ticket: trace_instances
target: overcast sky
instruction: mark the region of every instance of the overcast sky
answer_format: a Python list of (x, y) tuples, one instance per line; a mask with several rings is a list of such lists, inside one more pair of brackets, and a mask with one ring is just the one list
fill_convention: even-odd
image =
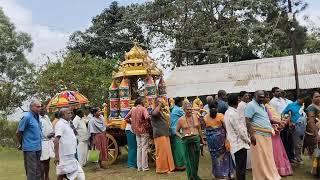
[[(2, 7), (5, 13), (16, 26), (18, 30), (31, 34), (34, 45), (32, 53), (28, 54), (28, 59), (38, 66), (43, 64), (47, 60), (44, 55), (48, 55), (53, 58), (57, 52), (65, 48), (70, 34), (75, 31), (86, 29), (90, 25), (92, 17), (100, 13), (105, 8), (109, 6), (112, 0), (0, 0), (0, 7)], [(142, 3), (147, 1), (145, 0), (118, 0), (120, 5), (127, 5), (133, 3)]]
[[(74, 31), (86, 29), (90, 24), (92, 17), (100, 13), (105, 8), (109, 6), (112, 0), (0, 0), (0, 5), (4, 10), (5, 13), (16, 26), (18, 30), (31, 34), (34, 45), (32, 53), (28, 54), (29, 60), (39, 66), (47, 60), (44, 55), (54, 56), (55, 52), (64, 49), (68, 40), (69, 35)], [(318, 16), (320, 16), (320, 0), (306, 0), (309, 5), (308, 9), (303, 13), (309, 16), (316, 22), (319, 22)], [(133, 3), (142, 3), (148, 0), (118, 0), (120, 5), (127, 5)], [(303, 15), (298, 18), (301, 20)]]

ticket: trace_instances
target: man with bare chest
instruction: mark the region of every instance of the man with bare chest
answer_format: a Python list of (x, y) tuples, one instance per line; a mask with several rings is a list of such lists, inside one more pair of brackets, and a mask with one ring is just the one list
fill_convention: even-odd
[(185, 106), (184, 112), (185, 110), (185, 116), (181, 117), (178, 122), (177, 124), (176, 131), (176, 135), (179, 136), (182, 140), (182, 144), (183, 146), (186, 163), (187, 173), (188, 179), (198, 180), (200, 179), (198, 175), (199, 158), (200, 154), (200, 142), (204, 144), (203, 139), (201, 133), (201, 127), (198, 119), (197, 116), (192, 114), (192, 106), (190, 103)]

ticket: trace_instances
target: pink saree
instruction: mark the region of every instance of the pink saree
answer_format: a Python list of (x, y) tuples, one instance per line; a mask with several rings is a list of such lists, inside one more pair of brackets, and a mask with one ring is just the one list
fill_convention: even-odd
[(273, 152), (275, 163), (277, 167), (278, 172), (280, 175), (281, 176), (288, 176), (292, 175), (292, 170), (291, 165), (289, 161), (283, 144), (279, 134), (278, 133), (273, 136), (272, 135), (272, 140)]
[[(277, 133), (273, 136), (272, 137), (272, 142), (274, 159), (279, 175), (283, 177), (292, 175), (292, 168), (287, 156), (283, 143), (280, 136), (279, 132), (275, 132)], [(278, 115), (277, 114), (271, 106), (267, 105), (266, 104), (266, 109), (268, 113), (270, 120), (281, 120), (281, 117)]]

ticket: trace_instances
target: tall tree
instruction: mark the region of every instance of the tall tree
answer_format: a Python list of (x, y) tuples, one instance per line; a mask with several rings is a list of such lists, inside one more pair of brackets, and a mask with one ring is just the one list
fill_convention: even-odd
[(307, 53), (319, 53), (320, 51), (320, 37), (318, 33), (311, 33), (311, 34), (307, 36), (304, 52)]
[(132, 15), (131, 13), (136, 7), (136, 5), (126, 7), (122, 6), (119, 6), (117, 2), (112, 2), (109, 8), (104, 9), (103, 12), (92, 19), (92, 25), (88, 29), (83, 32), (79, 31), (75, 32), (71, 35), (69, 44), (67, 49), (84, 54), (89, 54), (94, 56), (98, 56), (104, 58), (113, 58), (117, 56), (122, 56), (125, 51), (129, 51), (132, 46), (132, 42), (136, 40), (141, 43), (148, 44), (148, 40), (144, 38), (143, 34), (142, 27), (138, 25), (132, 18), (128, 18)]
[(306, 39), (304, 53), (319, 53), (320, 51), (320, 26), (313, 20), (319, 20), (319, 16), (318, 19), (314, 19), (307, 16), (305, 16), (304, 19), (306, 20), (308, 29), (308, 35)]
[(14, 25), (10, 22), (9, 18), (5, 15), (2, 9), (0, 7), (0, 110), (1, 114), (5, 116), (11, 112), (15, 108), (21, 106), (23, 101), (27, 99), (27, 98), (35, 92), (32, 86), (34, 83), (35, 78), (34, 73), (35, 73), (33, 65), (28, 62), (25, 56), (24, 52), (30, 52), (32, 48), (33, 44), (31, 41), (31, 37), (27, 34), (22, 32), (17, 32)]
[(116, 64), (116, 60), (109, 60), (97, 57), (93, 57), (90, 55), (82, 55), (78, 53), (67, 53), (63, 58), (58, 60), (58, 62), (48, 63), (39, 73), (37, 81), (37, 91), (42, 100), (46, 101), (57, 93), (63, 90), (71, 90), (78, 91), (87, 97), (91, 103), (97, 105), (101, 105), (105, 100), (108, 96), (108, 90), (111, 83), (112, 73)]
[[(262, 22), (264, 26), (270, 33), (263, 36), (265, 40), (263, 51), (263, 57), (270, 57), (291, 55), (292, 53), (291, 44), (289, 35), (291, 30), (293, 30), (293, 35), (295, 39), (296, 44), (295, 46), (298, 53), (303, 53), (305, 46), (307, 35), (307, 29), (305, 26), (301, 26), (298, 21), (294, 20), (293, 26), (291, 27), (288, 17), (288, 13), (287, 0), (271, 0), (273, 1), (272, 5), (265, 6), (264, 11), (267, 15), (266, 14), (266, 19)], [(295, 16), (306, 8), (307, 4), (302, 0), (296, 0), (294, 4), (294, 12)]]
[[(290, 54), (290, 50), (288, 34), (289, 29), (288, 24), (287, 8), (284, 0), (266, 0), (262, 1), (248, 0), (156, 0), (143, 5), (133, 18), (139, 17), (141, 22), (148, 30), (150, 37), (157, 37), (160, 35), (175, 42), (175, 48), (171, 51), (172, 59), (172, 63), (177, 66), (186, 65), (193, 65), (231, 61), (238, 61), (262, 57), (269, 57)], [(306, 36), (306, 28), (301, 26), (296, 21), (295, 25), (297, 41), (302, 43), (297, 45), (299, 53), (303, 51), (304, 44)], [(294, 5), (297, 10), (295, 13), (300, 13), (307, 5), (301, 0), (297, 0)]]

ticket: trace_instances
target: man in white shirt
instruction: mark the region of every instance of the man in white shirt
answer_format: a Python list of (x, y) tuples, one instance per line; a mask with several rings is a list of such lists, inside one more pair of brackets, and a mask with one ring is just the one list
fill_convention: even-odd
[(69, 108), (62, 108), (59, 112), (60, 119), (55, 126), (55, 164), (57, 165), (56, 169), (58, 177), (58, 180), (63, 180), (65, 177), (71, 180), (73, 180), (76, 178), (79, 180), (85, 180), (85, 176), (81, 166), (75, 157), (77, 145), (77, 139), (74, 131), (71, 126), (72, 113)]
[(46, 114), (46, 110), (45, 106), (42, 106), (39, 114), (40, 116), (39, 117), (41, 125), (42, 131), (42, 142), (41, 140), (42, 145), (40, 161), (41, 163), (41, 176), (43, 180), (49, 180), (50, 159), (55, 157), (54, 150), (53, 138), (54, 136), (54, 131), (53, 127), (49, 118)]
[(281, 89), (278, 87), (273, 87), (272, 89), (273, 97), (270, 101), (269, 104), (275, 109), (278, 114), (281, 114), (284, 109), (285, 109), (287, 105), (285, 100), (280, 96), (281, 94)]
[(241, 100), (238, 105), (237, 108), (239, 114), (242, 120), (243, 119), (245, 122), (245, 118), (244, 114), (245, 108), (248, 102), (250, 102), (250, 95), (249, 93), (245, 91), (241, 91), (239, 97), (240, 95), (240, 100)]
[(240, 180), (245, 180), (246, 170), (247, 150), (251, 147), (249, 146), (250, 142), (250, 141), (247, 130), (246, 121), (240, 117), (240, 115), (237, 109), (238, 103), (238, 96), (233, 94), (228, 97), (228, 103), (229, 107), (225, 113), (224, 120), (226, 128), (227, 134), (227, 138), (229, 141), (231, 145), (231, 151), (235, 156), (236, 167), (236, 171), (237, 179)]
[[(239, 95), (240, 95), (240, 100), (241, 100), (239, 104), (238, 105), (237, 110), (240, 116), (241, 120), (245, 122), (246, 121), (245, 118), (245, 114), (244, 116), (245, 109), (247, 105), (251, 100), (250, 98), (250, 94), (249, 93), (245, 91), (241, 91)], [(247, 152), (246, 169), (251, 169), (251, 150), (249, 149), (248, 148)]]
[(87, 154), (88, 152), (89, 135), (88, 130), (86, 124), (86, 119), (84, 119), (84, 114), (82, 110), (80, 109), (79, 108), (76, 112), (76, 115), (74, 119), (73, 120), (73, 124), (78, 133), (77, 137), (78, 141), (77, 152), (78, 160), (80, 164), (82, 167), (86, 165)]

